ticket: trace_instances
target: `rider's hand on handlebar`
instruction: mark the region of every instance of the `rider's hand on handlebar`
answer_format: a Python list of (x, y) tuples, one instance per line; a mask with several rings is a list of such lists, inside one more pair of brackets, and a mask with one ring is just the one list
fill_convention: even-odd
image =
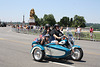
[(63, 36), (67, 38), (67, 36), (65, 35)]
[(61, 39), (61, 37), (56, 38), (59, 39)]
[(62, 35), (65, 36), (67, 35)]

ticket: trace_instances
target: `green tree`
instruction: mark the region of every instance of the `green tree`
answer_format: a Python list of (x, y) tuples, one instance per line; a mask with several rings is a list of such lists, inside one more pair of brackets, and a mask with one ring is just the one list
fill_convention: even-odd
[(70, 27), (74, 27), (72, 25), (74, 24), (73, 19), (72, 17), (69, 22), (70, 22), (69, 25)]
[(38, 25), (41, 26), (39, 25), (43, 25), (43, 18), (40, 18), (39, 21)]
[(60, 24), (62, 26), (68, 26), (66, 25), (70, 26), (69, 17), (63, 17), (58, 24)]
[(39, 25), (39, 19), (37, 15), (34, 15), (36, 25)]
[(74, 22), (73, 26), (78, 27), (78, 26), (82, 27), (86, 27), (85, 22), (86, 24), (86, 22), (83, 16), (81, 16), (75, 15), (74, 18)]
[(51, 26), (55, 24), (56, 22), (54, 16), (51, 14), (47, 15), (46, 13), (43, 18), (43, 23), (44, 21), (43, 25), (47, 24), (47, 23), (51, 25)]

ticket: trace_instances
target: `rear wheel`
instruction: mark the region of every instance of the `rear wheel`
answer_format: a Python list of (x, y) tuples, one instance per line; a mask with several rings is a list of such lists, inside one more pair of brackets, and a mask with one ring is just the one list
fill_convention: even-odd
[(74, 52), (71, 52), (71, 58), (76, 61), (78, 61), (82, 59), (83, 55), (83, 50), (80, 48), (76, 49), (74, 49)]
[(41, 49), (37, 48), (33, 51), (33, 57), (35, 61), (42, 61), (44, 58), (45, 54), (44, 50), (39, 50)]

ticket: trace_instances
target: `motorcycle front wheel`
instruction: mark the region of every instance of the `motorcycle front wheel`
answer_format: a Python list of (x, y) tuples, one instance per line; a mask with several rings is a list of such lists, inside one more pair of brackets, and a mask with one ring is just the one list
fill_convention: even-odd
[(83, 56), (83, 50), (80, 48), (76, 48), (75, 47), (74, 52), (71, 52), (71, 56), (72, 60), (77, 61), (81, 60)]

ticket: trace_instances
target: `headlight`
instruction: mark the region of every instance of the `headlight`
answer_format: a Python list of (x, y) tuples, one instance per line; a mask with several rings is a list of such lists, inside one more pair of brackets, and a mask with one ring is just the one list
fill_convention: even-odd
[(61, 41), (61, 42), (58, 43), (60, 44), (65, 44), (65, 41)]

